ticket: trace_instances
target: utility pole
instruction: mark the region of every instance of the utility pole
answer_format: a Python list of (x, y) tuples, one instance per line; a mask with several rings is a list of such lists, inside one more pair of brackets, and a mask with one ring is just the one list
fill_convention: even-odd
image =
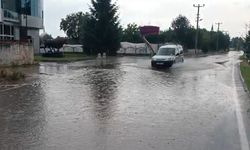
[(219, 25), (218, 26), (217, 31), (217, 40), (216, 47), (216, 51), (218, 51), (219, 47), (219, 37), (220, 25), (223, 23), (219, 22), (215, 24)]
[(248, 24), (245, 24), (246, 35), (247, 37), (249, 26)]
[(28, 6), (29, 8), (28, 0), (26, 0), (25, 3), (25, 20), (26, 18), (25, 22), (26, 24), (25, 28), (26, 32), (25, 30), (26, 34), (26, 41), (28, 38)]
[(198, 42), (199, 36), (198, 38), (199, 34), (199, 21), (201, 21), (200, 16), (200, 9), (201, 7), (205, 7), (205, 4), (201, 4), (203, 5), (199, 4), (197, 5), (193, 4), (193, 7), (196, 7), (198, 10), (197, 14), (197, 18), (196, 22), (197, 20), (196, 24), (197, 22), (196, 26), (197, 30), (196, 31), (195, 46), (195, 54), (197, 54), (198, 48)]

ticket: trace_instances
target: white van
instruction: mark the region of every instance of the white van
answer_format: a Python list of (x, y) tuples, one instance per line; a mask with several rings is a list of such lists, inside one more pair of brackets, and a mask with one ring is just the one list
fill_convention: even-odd
[(156, 55), (152, 57), (151, 64), (151, 65), (153, 68), (158, 67), (173, 67), (171, 66), (175, 63), (179, 63), (184, 62), (184, 56), (183, 47), (180, 45), (176, 45), (173, 44), (169, 45), (161, 46), (158, 51)]

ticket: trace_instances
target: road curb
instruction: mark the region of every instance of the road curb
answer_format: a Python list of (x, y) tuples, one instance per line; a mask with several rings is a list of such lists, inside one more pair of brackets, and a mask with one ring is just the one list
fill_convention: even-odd
[(243, 78), (240, 67), (240, 63), (239, 62), (238, 66), (240, 79), (243, 86), (244, 90), (247, 94), (250, 99), (250, 91), (249, 91), (244, 78)]

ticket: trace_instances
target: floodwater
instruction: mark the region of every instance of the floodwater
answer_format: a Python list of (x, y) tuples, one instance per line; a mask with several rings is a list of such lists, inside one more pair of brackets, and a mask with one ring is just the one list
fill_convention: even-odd
[(64, 63), (43, 63), (39, 66), (30, 67), (24, 70), (31, 75), (25, 82), (14, 87), (0, 88), (0, 149), (41, 150), (47, 149), (58, 150), (167, 150), (237, 150), (241, 148), (235, 111), (235, 105), (232, 94), (233, 84), (232, 68), (239, 53), (232, 52), (228, 54), (197, 58), (187, 58), (184, 64), (177, 64), (170, 69), (155, 70), (150, 68), (150, 59), (146, 57), (122, 57), (63, 64)]

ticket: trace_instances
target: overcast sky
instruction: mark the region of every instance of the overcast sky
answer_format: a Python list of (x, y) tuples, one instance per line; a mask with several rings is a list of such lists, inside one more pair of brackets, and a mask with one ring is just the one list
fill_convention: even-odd
[[(250, 0), (116, 0), (119, 7), (119, 13), (121, 25), (125, 27), (129, 23), (136, 23), (139, 25), (153, 25), (160, 26), (161, 30), (165, 30), (169, 28), (172, 21), (175, 18), (180, 14), (185, 15), (190, 21), (193, 26), (195, 26), (195, 20), (197, 9), (193, 7), (193, 4), (206, 4), (206, 6), (201, 9), (201, 17), (203, 20), (200, 24), (201, 28), (207, 28), (209, 31), (214, 23), (215, 30), (217, 28), (215, 24), (217, 22), (222, 22), (221, 30), (228, 31), (231, 36), (240, 36), (244, 35), (246, 31), (245, 24), (250, 23)], [(66, 36), (59, 28), (60, 20), (68, 14), (73, 13), (80, 11), (84, 12), (89, 11), (89, 6), (91, 5), (90, 0), (45, 0), (44, 4), (45, 10), (45, 28), (46, 32), (53, 35), (54, 37), (59, 36)]]

